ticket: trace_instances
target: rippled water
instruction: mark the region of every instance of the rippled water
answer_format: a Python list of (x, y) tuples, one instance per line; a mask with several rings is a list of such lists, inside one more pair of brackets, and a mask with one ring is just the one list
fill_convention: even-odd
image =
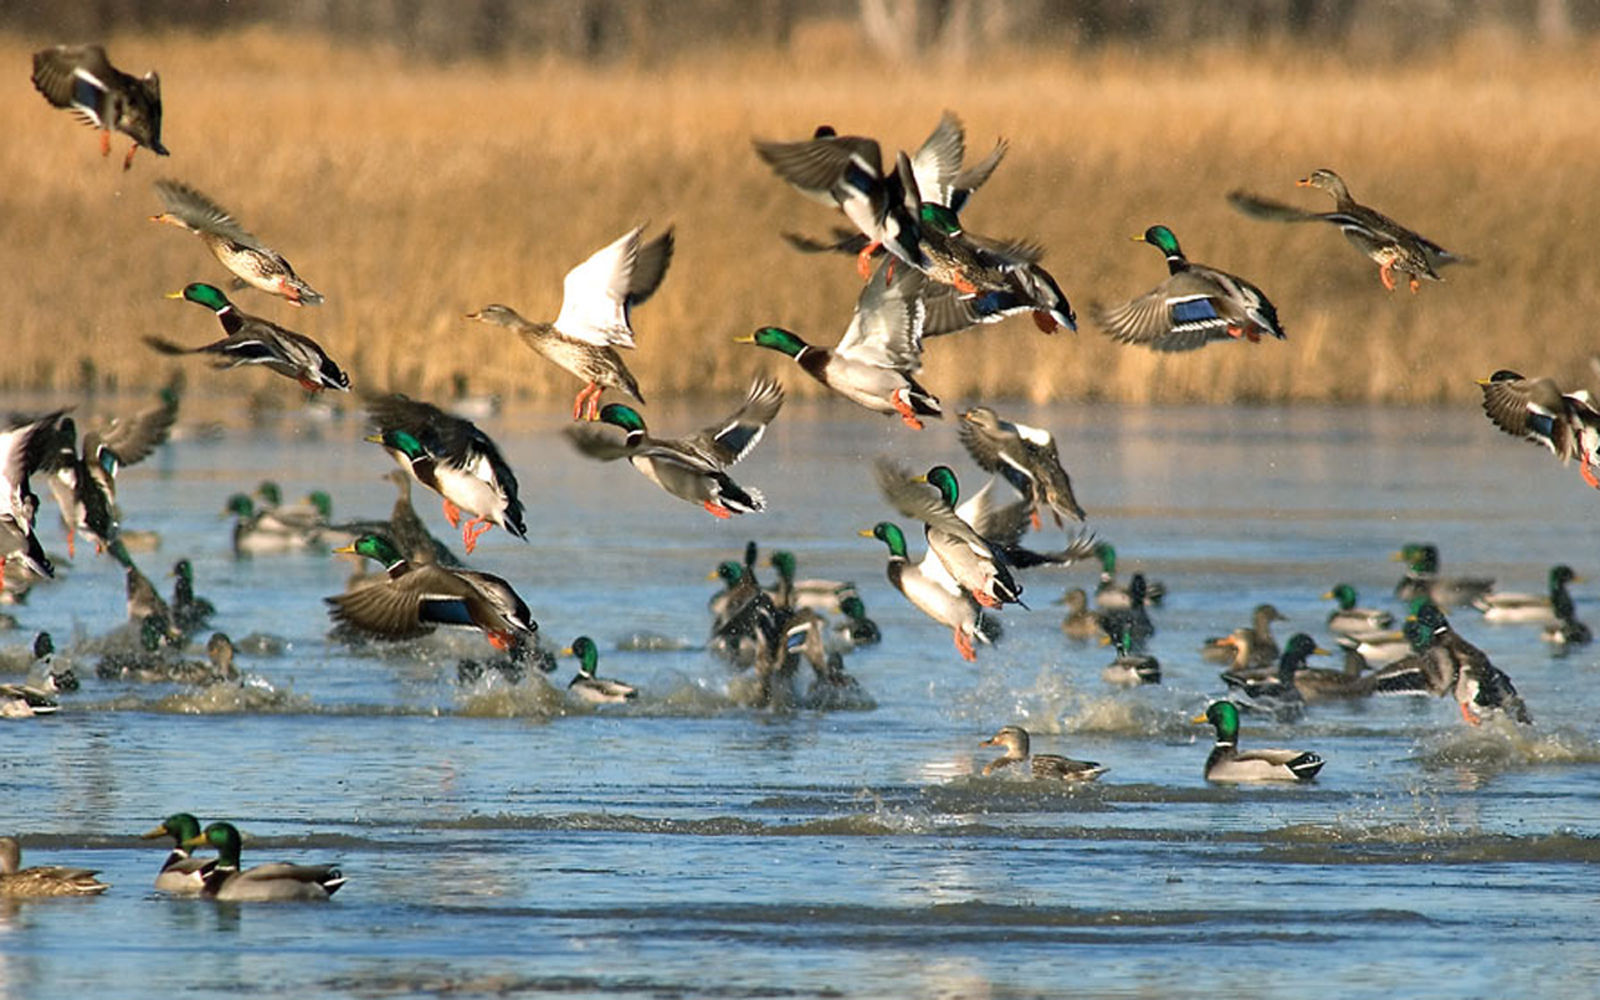
[[(1110, 652), (1065, 640), (1054, 596), (1095, 579), (1090, 566), (1026, 578), (1031, 610), (1006, 613), (1007, 637), (972, 666), (883, 580), (884, 547), (855, 533), (886, 515), (867, 460), (894, 450), (914, 466), (949, 460), (971, 488), (980, 482), (946, 422), (920, 435), (845, 408), (793, 404), (737, 476), (770, 498), (773, 512), (724, 524), (669, 498), (625, 467), (582, 461), (558, 437), (559, 414), (518, 413), (486, 422), (517, 469), (530, 510), (527, 546), (491, 531), (476, 563), (516, 584), (553, 645), (587, 632), (602, 646), (601, 672), (641, 686), (638, 704), (597, 710), (564, 703), (570, 660), (549, 680), (458, 687), (456, 659), (490, 652), (472, 635), (405, 647), (352, 650), (329, 641), (322, 597), (339, 591), (352, 566), (319, 554), (234, 560), (222, 500), (271, 474), (290, 496), (325, 487), (341, 516), (385, 516), (392, 500), (385, 455), (360, 440), (360, 420), (274, 424), (176, 443), (122, 476), (126, 526), (160, 531), (162, 549), (138, 559), (154, 579), (187, 554), (226, 632), (282, 636), (283, 655), (241, 655), (247, 687), (199, 692), (98, 681), (86, 644), (123, 618), (122, 576), (108, 560), (80, 559), (15, 613), (23, 626), (1, 645), (21, 649), (36, 628), (50, 628), (85, 682), (56, 717), (0, 724), (0, 830), (19, 830), (31, 861), (98, 867), (115, 888), (100, 898), (0, 906), (0, 995), (385, 997), (410, 995), (825, 996), (1310, 996), (1592, 996), (1600, 961), (1588, 924), (1599, 896), (1597, 652), (1554, 658), (1529, 626), (1486, 626), (1468, 611), (1453, 620), (1514, 677), (1538, 724), (1467, 729), (1449, 699), (1315, 705), (1293, 725), (1246, 720), (1242, 743), (1312, 748), (1329, 761), (1313, 786), (1212, 788), (1200, 776), (1211, 734), (1186, 720), (1221, 686), (1196, 649), (1268, 599), (1326, 645), (1324, 590), (1344, 579), (1387, 606), (1402, 542), (1437, 541), (1449, 570), (1496, 575), (1505, 589), (1538, 590), (1553, 561), (1600, 575), (1593, 493), (1541, 452), (1501, 436), (1473, 411), (1012, 409), (1010, 415), (1054, 428), (1093, 527), (1171, 591), (1155, 617), (1165, 685), (1127, 693), (1100, 682)], [(773, 713), (737, 707), (723, 665), (705, 654), (707, 571), (751, 539), (797, 552), (801, 573), (857, 580), (886, 641), (847, 658), (875, 710)], [(228, 906), (162, 899), (149, 888), (164, 852), (133, 837), (177, 809), (236, 821), (246, 833), (245, 860), (335, 860), (351, 880), (329, 905)], [(1029, 727), (1037, 750), (1097, 759), (1112, 768), (1099, 786), (1073, 791), (976, 773), (991, 752), (976, 745), (1007, 722)], [(687, 405), (652, 411), (652, 427), (671, 434), (705, 424), (726, 407)], [(668, 652), (617, 648), (640, 633), (682, 641)], [(443, 535), (437, 503), (419, 494), (418, 510)], [(49, 509), (40, 522), (52, 552), (62, 547)]]

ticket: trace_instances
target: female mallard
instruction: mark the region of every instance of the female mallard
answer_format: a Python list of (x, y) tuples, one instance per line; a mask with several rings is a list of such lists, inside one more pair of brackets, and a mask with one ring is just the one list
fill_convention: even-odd
[(287, 259), (241, 227), (231, 214), (198, 190), (173, 180), (158, 180), (155, 187), (165, 206), (165, 212), (151, 217), (151, 221), (167, 223), (196, 234), (222, 265), (243, 283), (282, 297), (294, 306), (322, 304), (323, 297), (297, 275)]
[(1387, 289), (1394, 291), (1393, 270), (1408, 275), (1411, 292), (1417, 291), (1421, 278), (1441, 280), (1436, 269), (1445, 264), (1464, 262), (1466, 258), (1450, 252), (1376, 211), (1355, 201), (1343, 180), (1332, 170), (1323, 168), (1296, 182), (1296, 186), (1317, 188), (1333, 196), (1336, 202), (1335, 211), (1323, 213), (1310, 212), (1241, 192), (1230, 193), (1229, 200), (1241, 212), (1259, 219), (1288, 222), (1325, 221), (1338, 226), (1353, 245), (1380, 266), (1380, 278)]
[(1239, 716), (1237, 707), (1230, 701), (1219, 700), (1210, 702), (1205, 713), (1190, 720), (1196, 724), (1209, 723), (1215, 727), (1216, 740), (1203, 770), (1207, 781), (1227, 783), (1253, 783), (1273, 781), (1308, 781), (1315, 777), (1325, 763), (1316, 753), (1306, 751), (1273, 749), (1238, 751)]
[(1161, 670), (1157, 657), (1136, 650), (1130, 621), (1118, 619), (1102, 621), (1105, 632), (1104, 641), (1114, 645), (1118, 656), (1102, 672), (1102, 681), (1119, 686), (1136, 686), (1161, 683)]
[(1283, 340), (1286, 335), (1279, 322), (1276, 309), (1259, 288), (1237, 276), (1187, 260), (1171, 230), (1159, 224), (1132, 238), (1155, 246), (1165, 254), (1170, 276), (1153, 290), (1113, 309), (1096, 309), (1096, 321), (1114, 340), (1172, 352), (1198, 349), (1213, 341), (1244, 338), (1256, 344), (1264, 333)]
[(1600, 489), (1600, 410), (1587, 390), (1563, 393), (1551, 378), (1528, 379), (1513, 370), (1497, 370), (1489, 379), (1478, 381), (1483, 393), (1483, 409), (1493, 423), (1507, 433), (1543, 445), (1565, 464), (1576, 456), (1580, 461), (1580, 474), (1592, 488)]
[(0, 837), (0, 898), (18, 898), (93, 895), (102, 893), (111, 886), (94, 878), (98, 871), (72, 867), (44, 866), (22, 869), (20, 844), (15, 837)]
[(910, 603), (932, 619), (952, 629), (954, 642), (963, 659), (973, 662), (976, 658), (974, 640), (992, 643), (999, 637), (1000, 627), (998, 620), (987, 617), (972, 596), (953, 579), (935, 554), (929, 551), (918, 565), (910, 563), (903, 531), (892, 522), (880, 522), (872, 529), (859, 531), (862, 536), (876, 537), (885, 543), (889, 551), (886, 573), (888, 580)]
[(1559, 619), (1555, 609), (1558, 598), (1565, 595), (1567, 606), (1571, 608), (1571, 598), (1567, 590), (1568, 583), (1583, 581), (1568, 565), (1560, 564), (1550, 568), (1547, 576), (1548, 590), (1546, 595), (1504, 592), (1493, 592), (1482, 595), (1472, 602), (1473, 606), (1484, 614), (1484, 621), (1498, 623), (1520, 623), (1554, 625)]
[(634, 468), (669, 494), (699, 505), (714, 516), (725, 520), (736, 513), (760, 512), (766, 508), (761, 492), (740, 487), (725, 472), (753, 449), (781, 408), (785, 394), (780, 383), (759, 377), (752, 385), (742, 406), (727, 418), (691, 436), (677, 439), (651, 438), (641, 415), (625, 404), (607, 404), (599, 413), (600, 422), (622, 428), (626, 436), (619, 443), (613, 434), (585, 425), (567, 427), (565, 433), (583, 455), (605, 462), (626, 457)]
[(640, 244), (643, 227), (639, 225), (567, 272), (564, 280), (562, 306), (554, 323), (529, 322), (508, 306), (495, 303), (468, 314), (467, 318), (508, 328), (518, 333), (529, 348), (587, 383), (573, 401), (573, 419), (596, 419), (604, 387), (622, 391), (640, 403), (644, 402), (635, 379), (616, 349), (636, 347), (630, 322), (632, 308), (646, 301), (658, 289), (672, 258), (675, 243), (672, 228), (650, 243)]
[(300, 865), (280, 862), (264, 864), (243, 871), (240, 866), (241, 838), (239, 832), (230, 822), (214, 822), (198, 833), (184, 840), (182, 846), (189, 848), (208, 847), (216, 849), (218, 857), (206, 875), (201, 895), (223, 902), (321, 901), (334, 894), (347, 880), (334, 865)]
[(220, 289), (206, 283), (190, 283), (180, 292), (169, 294), (168, 298), (181, 298), (213, 310), (226, 333), (224, 339), (196, 348), (187, 348), (159, 337), (145, 336), (145, 342), (160, 353), (171, 355), (202, 353), (216, 356), (215, 367), (225, 369), (246, 365), (263, 365), (274, 372), (294, 379), (310, 393), (329, 389), (349, 391), (349, 377), (313, 339), (237, 309)]
[(1101, 619), (1097, 613), (1089, 609), (1087, 593), (1081, 588), (1073, 588), (1067, 591), (1060, 602), (1067, 606), (1068, 611), (1062, 622), (1062, 630), (1073, 639), (1085, 640), (1093, 638), (1102, 634)]
[(978, 406), (962, 412), (958, 435), (969, 454), (984, 471), (1000, 476), (1031, 501), (1034, 523), (1038, 526), (1038, 508), (1042, 505), (1049, 508), (1058, 527), (1066, 517), (1081, 522), (1086, 515), (1074, 496), (1069, 476), (1061, 464), (1055, 441), (1049, 431), (1002, 419), (990, 407)]
[(881, 458), (876, 467), (878, 482), (885, 499), (903, 515), (924, 523), (929, 550), (938, 557), (951, 577), (985, 607), (998, 608), (1007, 603), (1020, 603), (1021, 585), (1012, 574), (1009, 560), (1000, 546), (992, 542), (959, 515), (956, 506), (960, 490), (954, 474), (946, 465), (935, 466), (922, 476), (912, 477), (902, 467)]
[(589, 636), (580, 636), (562, 651), (562, 655), (576, 656), (579, 660), (578, 672), (569, 683), (568, 692), (577, 700), (591, 704), (620, 703), (635, 699), (638, 693), (636, 688), (624, 682), (597, 676), (598, 648)]
[(169, 155), (160, 138), (162, 111), (159, 79), (154, 70), (138, 78), (118, 70), (110, 62), (105, 49), (98, 45), (69, 46), (59, 45), (33, 53), (32, 83), (53, 106), (71, 110), (86, 124), (100, 130), (101, 155), (110, 155), (110, 129), (123, 132), (134, 141), (124, 159), (123, 170), (129, 169), (136, 149), (143, 146), (162, 156)]
[[(1059, 755), (1037, 754), (1031, 756), (1031, 774), (1034, 779), (1054, 780), (1072, 783), (1095, 781), (1108, 769), (1096, 762), (1077, 760)], [(986, 764), (982, 770), (984, 777), (1011, 765), (1030, 761), (1030, 735), (1024, 728), (1019, 726), (1005, 726), (989, 739), (979, 745), (1004, 747), (1004, 755)]]
[(737, 338), (737, 342), (755, 344), (792, 357), (807, 374), (846, 398), (874, 412), (899, 415), (906, 425), (917, 430), (924, 428), (919, 416), (942, 416), (939, 400), (917, 383), (914, 377), (921, 368), (922, 326), (926, 310), (920, 295), (926, 280), (917, 272), (907, 272), (891, 283), (887, 278), (887, 266), (881, 266), (860, 294), (850, 325), (837, 346), (832, 349), (810, 345), (794, 333), (776, 326), (762, 327), (749, 336)]
[(1388, 611), (1358, 606), (1358, 594), (1354, 587), (1347, 583), (1340, 583), (1324, 594), (1322, 598), (1336, 600), (1339, 606), (1328, 614), (1327, 625), (1330, 631), (1342, 636), (1354, 636), (1389, 628), (1394, 618)]
[(1247, 629), (1236, 629), (1227, 636), (1208, 639), (1201, 656), (1215, 662), (1230, 662), (1235, 671), (1245, 674), (1255, 674), (1271, 670), (1279, 660), (1280, 648), (1271, 631), (1272, 622), (1288, 620), (1271, 604), (1264, 603), (1256, 606), (1252, 613), (1252, 625)]
[[(399, 393), (368, 400), (368, 413), (376, 432), (365, 439), (383, 445), (399, 466), (418, 482), (442, 496), (444, 512), (452, 527), (461, 527), (464, 550), (470, 556), (482, 534), (495, 525), (526, 541), (523, 506), (519, 498), (517, 479), (494, 442), (471, 421), (455, 417), (428, 403), (412, 400)], [(462, 524), (462, 512), (474, 515)]]
[(154, 886), (157, 890), (178, 895), (194, 895), (204, 891), (206, 875), (214, 864), (214, 860), (193, 857), (184, 845), (186, 841), (200, 837), (201, 827), (197, 817), (185, 812), (179, 812), (169, 816), (157, 827), (140, 835), (141, 839), (155, 839), (171, 836), (174, 845), (164, 862), (155, 880)]
[(415, 638), (429, 633), (438, 626), (479, 628), (496, 648), (508, 651), (517, 637), (531, 641), (538, 629), (527, 606), (504, 579), (487, 573), (407, 562), (387, 537), (366, 534), (352, 544), (335, 551), (371, 557), (385, 567), (386, 579), (359, 585), (341, 595), (325, 598), (333, 619), (388, 639)]

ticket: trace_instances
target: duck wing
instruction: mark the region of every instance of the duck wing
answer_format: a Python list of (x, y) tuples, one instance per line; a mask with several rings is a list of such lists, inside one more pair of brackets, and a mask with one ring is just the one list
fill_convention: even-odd
[(923, 324), (926, 316), (922, 293), (926, 283), (922, 274), (901, 264), (891, 257), (880, 264), (860, 295), (849, 326), (833, 353), (863, 364), (914, 374), (921, 369)]

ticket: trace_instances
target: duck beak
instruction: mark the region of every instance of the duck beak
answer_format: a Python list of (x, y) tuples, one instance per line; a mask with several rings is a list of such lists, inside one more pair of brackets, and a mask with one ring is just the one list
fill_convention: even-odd
[(559, 655), (564, 656), (571, 656), (575, 654), (571, 646), (567, 646), (562, 648)]
[(170, 833), (164, 824), (139, 835), (139, 839), (155, 839), (169, 835)]
[(755, 336), (752, 334), (746, 334), (734, 338), (733, 343), (747, 343), (751, 344), (755, 343)]
[(979, 745), (985, 747), (999, 745), (998, 741), (994, 738), (990, 738), (980, 743)]
[(188, 848), (195, 847), (207, 846), (208, 842), (203, 832), (182, 841), (181, 846)]
[(1321, 599), (1328, 600), (1335, 599), (1335, 596), (1332, 591), (1328, 591), (1321, 595)]
[(183, 294), (182, 290), (177, 292), (172, 292), (166, 293), (164, 297), (171, 299), (183, 299)]
[(363, 440), (372, 443), (382, 443), (382, 436), (378, 434), (372, 434), (364, 437)]
[(1204, 724), (1209, 721), (1205, 714), (1201, 714), (1190, 719), (1191, 724)]
[(332, 554), (358, 554), (353, 542), (344, 546), (332, 550)]
[(1399, 561), (1404, 562), (1405, 558), (1404, 553), (1397, 551), (1391, 554), (1390, 559), (1392, 561)]
[(1330, 655), (1328, 650), (1318, 647), (1314, 647), (1312, 651), (1311, 650), (1312, 655)]
[(1111, 639), (1109, 635), (1102, 635), (1099, 644), (1103, 646), (1110, 645), (1111, 643)]
[(873, 537), (874, 533), (871, 529), (858, 529), (857, 535), (863, 537)]
[(1311, 178), (1303, 178), (1295, 181), (1295, 186), (1302, 187), (1308, 187), (1312, 186)]

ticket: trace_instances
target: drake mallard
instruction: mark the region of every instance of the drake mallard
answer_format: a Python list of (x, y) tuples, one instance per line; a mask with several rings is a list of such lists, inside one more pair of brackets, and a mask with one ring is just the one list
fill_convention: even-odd
[(1294, 718), (1303, 710), (1305, 698), (1295, 682), (1296, 673), (1305, 668), (1306, 658), (1312, 655), (1326, 655), (1327, 651), (1317, 646), (1313, 638), (1304, 633), (1296, 633), (1285, 645), (1274, 674), (1266, 678), (1226, 671), (1220, 675), (1225, 684), (1236, 692), (1241, 707), (1271, 714), (1280, 719)]
[(1156, 657), (1136, 650), (1131, 621), (1124, 619), (1102, 620), (1105, 642), (1115, 646), (1117, 657), (1103, 671), (1101, 677), (1107, 683), (1119, 686), (1135, 686), (1161, 683), (1161, 671), (1159, 662)]
[(942, 416), (939, 400), (917, 383), (914, 376), (921, 370), (922, 331), (925, 309), (920, 295), (926, 281), (919, 272), (908, 272), (889, 282), (887, 262), (876, 271), (860, 295), (849, 326), (839, 344), (832, 349), (811, 345), (790, 331), (774, 326), (762, 327), (749, 336), (736, 338), (736, 342), (754, 344), (790, 356), (808, 375), (848, 399), (876, 413), (898, 414), (907, 427), (922, 430), (921, 416)]
[(1508, 675), (1493, 665), (1486, 653), (1456, 633), (1439, 607), (1433, 604), (1423, 604), (1414, 617), (1431, 634), (1428, 650), (1442, 652), (1447, 661), (1440, 673), (1440, 679), (1453, 678), (1450, 691), (1456, 699), (1463, 718), (1470, 725), (1479, 725), (1484, 712), (1497, 710), (1506, 712), (1519, 723), (1531, 724), (1531, 716)]
[[(1109, 770), (1097, 762), (1077, 760), (1059, 755), (1037, 754), (1031, 756), (1031, 776), (1036, 779), (1053, 780), (1068, 782), (1092, 782)], [(1012, 765), (1030, 761), (1030, 735), (1023, 727), (1010, 725), (1001, 728), (993, 737), (982, 742), (979, 746), (997, 746), (1005, 748), (1004, 755), (986, 764), (982, 770), (984, 777)]]
[(1339, 606), (1328, 614), (1327, 626), (1330, 631), (1342, 636), (1355, 636), (1389, 628), (1393, 622), (1393, 616), (1388, 611), (1358, 606), (1359, 597), (1355, 588), (1347, 583), (1339, 583), (1323, 595), (1323, 599), (1335, 600)]
[[(1102, 611), (1126, 609), (1131, 606), (1131, 598), (1127, 587), (1118, 583), (1116, 578), (1118, 557), (1116, 548), (1110, 542), (1100, 541), (1095, 544), (1092, 554), (1101, 561), (1101, 572), (1094, 595), (1094, 605)], [(1145, 598), (1148, 604), (1160, 606), (1167, 590), (1164, 584), (1146, 577), (1145, 588)]]
[(1038, 508), (1042, 505), (1050, 510), (1058, 527), (1067, 519), (1084, 521), (1085, 513), (1075, 498), (1069, 476), (1061, 464), (1055, 440), (1049, 431), (1002, 419), (990, 407), (978, 406), (962, 411), (958, 434), (969, 455), (984, 471), (1000, 476), (1031, 501), (1034, 523), (1038, 525)]
[(21, 850), (17, 838), (6, 836), (0, 838), (0, 898), (18, 898), (93, 895), (105, 892), (111, 886), (96, 879), (97, 871), (71, 867), (47, 866), (20, 868)]
[(635, 469), (673, 496), (700, 505), (714, 516), (724, 520), (737, 513), (761, 512), (766, 506), (761, 492), (740, 487), (724, 471), (739, 461), (755, 447), (782, 406), (785, 391), (775, 380), (756, 378), (742, 406), (731, 415), (691, 436), (673, 439), (651, 438), (642, 417), (626, 404), (610, 403), (600, 410), (599, 421), (621, 428), (626, 434), (620, 442), (610, 433), (585, 425), (566, 427), (567, 437), (582, 454), (603, 462), (626, 458)]
[(818, 578), (796, 579), (797, 563), (794, 553), (786, 550), (775, 550), (769, 557), (769, 565), (778, 573), (778, 581), (769, 591), (777, 606), (790, 609), (806, 608), (826, 614), (842, 614), (844, 602), (854, 596), (859, 602), (859, 592), (853, 582)]
[(1543, 641), (1551, 643), (1559, 647), (1559, 651), (1565, 651), (1565, 647), (1588, 644), (1592, 639), (1592, 632), (1587, 625), (1576, 619), (1574, 607), (1570, 595), (1563, 593), (1554, 598), (1553, 610), (1556, 616), (1556, 621), (1542, 630), (1541, 637)]
[(193, 857), (184, 845), (186, 841), (200, 837), (201, 826), (196, 816), (180, 811), (169, 816), (158, 826), (140, 835), (141, 839), (173, 838), (173, 846), (155, 879), (154, 886), (157, 890), (177, 895), (195, 895), (204, 891), (206, 875), (215, 864), (214, 860)]
[(159, 77), (153, 70), (138, 78), (114, 68), (101, 45), (59, 45), (33, 53), (32, 81), (37, 90), (55, 107), (71, 110), (82, 122), (99, 130), (102, 156), (110, 153), (110, 130), (116, 129), (134, 140), (124, 159), (123, 170), (129, 169), (136, 149), (143, 146), (162, 156), (169, 155), (160, 138), (162, 111)]
[(465, 317), (514, 330), (529, 348), (587, 383), (573, 401), (573, 419), (596, 419), (605, 387), (625, 392), (638, 403), (644, 402), (636, 381), (616, 348), (635, 348), (630, 319), (632, 308), (646, 301), (659, 288), (674, 253), (673, 229), (648, 243), (641, 244), (642, 226), (637, 226), (572, 269), (564, 277), (562, 306), (554, 323), (529, 322), (508, 306), (493, 303)]
[(762, 644), (760, 633), (774, 631), (782, 614), (770, 597), (761, 587), (754, 574), (755, 544), (751, 541), (746, 548), (746, 560), (743, 564), (733, 560), (722, 561), (707, 579), (721, 579), (725, 588), (710, 601), (713, 620), (707, 648), (741, 668), (750, 666), (756, 659)]
[(303, 550), (323, 544), (321, 528), (314, 524), (289, 522), (272, 510), (258, 509), (250, 496), (243, 493), (234, 493), (227, 499), (222, 515), (233, 515), (235, 519), (232, 535), (232, 543), (235, 556), (271, 554)]
[(1021, 585), (1011, 571), (1011, 564), (1001, 547), (983, 536), (958, 513), (959, 487), (954, 473), (945, 465), (934, 466), (923, 476), (911, 476), (906, 469), (887, 459), (880, 459), (875, 466), (879, 487), (885, 499), (901, 514), (924, 523), (928, 548), (944, 566), (949, 575), (981, 605), (996, 610), (1006, 603), (1020, 603)]
[(1440, 559), (1437, 547), (1430, 543), (1408, 543), (1391, 557), (1396, 560), (1406, 562), (1408, 569), (1396, 586), (1395, 597), (1408, 603), (1421, 598), (1443, 607), (1469, 604), (1491, 592), (1495, 581), (1490, 578), (1464, 577), (1445, 577), (1440, 575)]
[(886, 573), (888, 580), (910, 603), (935, 621), (952, 629), (954, 642), (963, 659), (970, 661), (976, 660), (974, 641), (981, 641), (992, 644), (1000, 635), (1000, 622), (984, 614), (977, 601), (953, 579), (935, 554), (930, 551), (916, 565), (909, 561), (904, 534), (897, 525), (886, 521), (859, 532), (861, 536), (874, 537), (885, 543), (889, 551)]
[(215, 368), (226, 369), (247, 365), (262, 365), (274, 372), (296, 380), (304, 389), (313, 393), (328, 389), (349, 391), (349, 377), (313, 339), (237, 309), (220, 289), (206, 283), (194, 282), (167, 297), (183, 299), (213, 310), (226, 335), (223, 339), (193, 349), (156, 336), (145, 336), (145, 342), (160, 353), (174, 355), (202, 353), (215, 356)]
[(569, 683), (568, 691), (571, 696), (580, 701), (593, 704), (619, 703), (635, 699), (638, 693), (635, 687), (624, 682), (597, 676), (598, 648), (589, 636), (579, 636), (567, 647), (562, 650), (562, 655), (576, 656), (579, 660), (578, 672)]
[(322, 304), (324, 297), (297, 275), (290, 263), (279, 253), (245, 230), (228, 211), (194, 188), (175, 180), (157, 180), (154, 185), (166, 209), (150, 220), (174, 225), (197, 235), (222, 265), (235, 275), (239, 282), (281, 297), (296, 306)]
[(840, 647), (847, 650), (862, 646), (875, 645), (882, 641), (881, 631), (875, 622), (867, 616), (865, 605), (860, 595), (852, 593), (842, 597), (839, 610), (844, 620), (834, 625), (831, 633), (835, 643)]
[(1587, 389), (1564, 393), (1551, 378), (1528, 379), (1513, 370), (1497, 370), (1489, 379), (1477, 380), (1483, 392), (1483, 409), (1493, 423), (1507, 433), (1543, 445), (1565, 464), (1576, 456), (1580, 462), (1580, 475), (1593, 488), (1600, 489), (1600, 411)]
[(195, 595), (193, 587), (193, 567), (189, 559), (183, 557), (175, 563), (171, 574), (174, 579), (172, 600), (169, 605), (173, 623), (185, 636), (204, 629), (217, 610), (209, 600)]
[(1156, 224), (1132, 239), (1153, 245), (1165, 254), (1170, 276), (1149, 292), (1113, 309), (1094, 308), (1096, 322), (1116, 341), (1172, 352), (1194, 350), (1214, 341), (1244, 338), (1256, 344), (1264, 334), (1286, 339), (1275, 308), (1260, 289), (1241, 277), (1187, 260), (1170, 228)]
[(1557, 599), (1564, 595), (1566, 607), (1571, 609), (1572, 601), (1566, 585), (1584, 580), (1567, 565), (1559, 564), (1550, 569), (1547, 576), (1548, 590), (1545, 595), (1507, 592), (1493, 592), (1482, 595), (1472, 602), (1472, 606), (1483, 613), (1485, 621), (1497, 623), (1523, 623), (1543, 625), (1555, 625), (1559, 619), (1556, 609)]
[(1449, 251), (1376, 211), (1355, 201), (1343, 180), (1332, 170), (1323, 168), (1296, 182), (1297, 186), (1318, 188), (1333, 196), (1336, 202), (1335, 211), (1322, 213), (1307, 211), (1238, 191), (1229, 194), (1229, 201), (1243, 213), (1259, 219), (1288, 222), (1325, 221), (1338, 226), (1353, 245), (1379, 265), (1381, 279), (1387, 290), (1394, 291), (1393, 271), (1408, 275), (1411, 292), (1417, 291), (1421, 278), (1441, 280), (1436, 269), (1446, 264), (1463, 262), (1467, 259)]
[(1126, 633), (1132, 651), (1142, 652), (1155, 630), (1147, 610), (1147, 583), (1142, 573), (1135, 573), (1130, 578), (1128, 586), (1129, 604), (1126, 608), (1108, 609), (1100, 612), (1102, 628), (1112, 635)]
[(1209, 703), (1205, 713), (1191, 719), (1194, 724), (1210, 723), (1215, 728), (1216, 740), (1204, 767), (1204, 775), (1207, 781), (1227, 783), (1252, 783), (1274, 781), (1310, 781), (1324, 765), (1323, 759), (1313, 752), (1296, 750), (1268, 749), (1240, 752), (1238, 748), (1239, 715), (1237, 707), (1231, 701), (1219, 700)]
[(504, 579), (489, 573), (407, 562), (388, 538), (376, 535), (365, 535), (336, 552), (358, 554), (373, 559), (385, 567), (386, 579), (358, 585), (346, 593), (325, 599), (333, 619), (387, 639), (407, 639), (429, 634), (438, 626), (479, 628), (494, 647), (506, 651), (519, 636), (525, 641), (533, 641), (538, 627), (525, 603)]
[[(465, 553), (472, 555), (479, 537), (495, 524), (524, 541), (527, 534), (517, 480), (495, 443), (472, 422), (449, 414), (431, 404), (394, 394), (368, 400), (369, 419), (377, 431), (365, 439), (380, 444), (413, 479), (442, 496), (444, 512), (452, 527), (460, 526)], [(463, 523), (462, 513), (474, 515)]]
[(206, 876), (201, 896), (227, 902), (318, 901), (329, 899), (347, 880), (334, 865), (302, 865), (279, 862), (259, 865), (243, 871), (240, 866), (241, 840), (239, 832), (230, 822), (213, 822), (181, 844), (186, 848), (209, 847), (216, 849), (218, 856)]

